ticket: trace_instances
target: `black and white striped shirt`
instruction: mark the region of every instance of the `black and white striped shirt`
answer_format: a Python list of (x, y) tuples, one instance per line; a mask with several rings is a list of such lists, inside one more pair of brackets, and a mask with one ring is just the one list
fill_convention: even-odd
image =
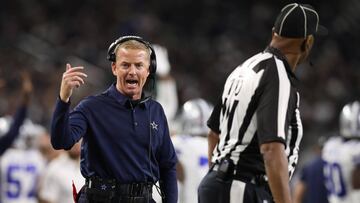
[(276, 48), (268, 47), (266, 50), (248, 59), (231, 73), (227, 79), (224, 88), (221, 100), (215, 107), (213, 112), (208, 122), (208, 126), (214, 131), (220, 133), (220, 140), (215, 148), (213, 152), (212, 162), (218, 162), (226, 156), (230, 156), (236, 165), (236, 170), (255, 175), (265, 175), (265, 168), (259, 145), (270, 142), (282, 142), (286, 147), (286, 152), (289, 162), (289, 175), (291, 178), (298, 160), (299, 145), (302, 137), (302, 127), (299, 110), (299, 96), (296, 85), (297, 80), (285, 58)]

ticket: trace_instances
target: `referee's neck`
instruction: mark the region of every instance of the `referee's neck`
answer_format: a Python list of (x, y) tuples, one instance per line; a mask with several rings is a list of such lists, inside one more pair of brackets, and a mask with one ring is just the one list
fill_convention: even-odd
[(290, 66), (292, 71), (294, 72), (301, 58), (302, 54), (300, 47), (301, 47), (301, 43), (303, 42), (303, 39), (297, 39), (285, 38), (277, 36), (274, 35), (270, 43), (270, 46), (275, 48), (279, 50), (285, 57)]

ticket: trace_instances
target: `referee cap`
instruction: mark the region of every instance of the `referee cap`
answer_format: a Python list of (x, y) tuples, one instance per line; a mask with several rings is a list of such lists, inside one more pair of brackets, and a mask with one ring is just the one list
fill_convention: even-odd
[(283, 37), (292, 38), (305, 38), (310, 35), (327, 35), (327, 29), (323, 26), (319, 25), (319, 15), (311, 5), (305, 4), (292, 3), (283, 7), (275, 22), (274, 29), (275, 33)]

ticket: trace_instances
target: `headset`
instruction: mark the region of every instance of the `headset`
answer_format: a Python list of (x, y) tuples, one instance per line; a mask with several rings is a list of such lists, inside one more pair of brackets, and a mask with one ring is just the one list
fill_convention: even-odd
[(129, 36), (124, 36), (120, 37), (112, 43), (110, 45), (108, 49), (107, 55), (107, 59), (112, 62), (116, 62), (116, 55), (115, 50), (118, 45), (123, 43), (127, 41), (134, 40), (139, 42), (143, 44), (149, 49), (150, 49), (150, 61), (149, 72), (150, 72), (149, 76), (150, 78), (154, 78), (155, 76), (157, 67), (156, 56), (154, 49), (151, 44), (139, 36), (127, 35)]

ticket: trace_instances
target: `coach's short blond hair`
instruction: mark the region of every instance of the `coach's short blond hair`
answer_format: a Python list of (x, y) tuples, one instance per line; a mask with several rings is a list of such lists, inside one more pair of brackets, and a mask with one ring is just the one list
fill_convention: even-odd
[(145, 50), (149, 57), (150, 60), (150, 57), (151, 51), (149, 47), (148, 47), (143, 43), (136, 40), (129, 40), (127, 41), (126, 41), (117, 45), (114, 52), (116, 57), (116, 54), (118, 50), (118, 49), (122, 48), (129, 49), (136, 49)]

